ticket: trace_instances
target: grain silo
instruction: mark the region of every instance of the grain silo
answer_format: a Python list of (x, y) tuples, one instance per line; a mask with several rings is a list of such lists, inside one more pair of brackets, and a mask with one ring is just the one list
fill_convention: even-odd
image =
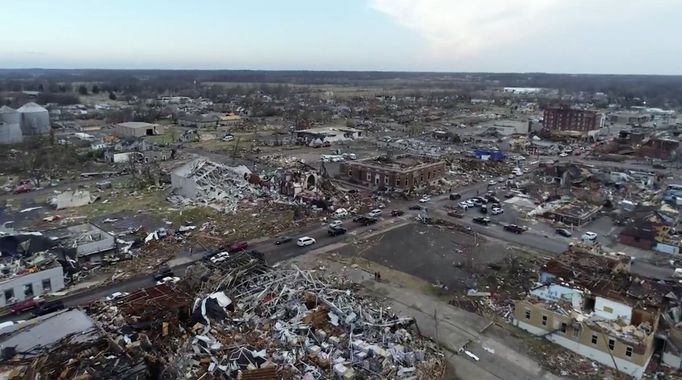
[(0, 109), (0, 144), (11, 144), (20, 143), (22, 140), (22, 133), (20, 124), (21, 122), (21, 114), (12, 108), (3, 105)]
[(46, 134), (50, 132), (50, 123), (48, 110), (33, 102), (29, 102), (16, 110), (21, 114), (21, 130), (24, 135), (33, 135)]

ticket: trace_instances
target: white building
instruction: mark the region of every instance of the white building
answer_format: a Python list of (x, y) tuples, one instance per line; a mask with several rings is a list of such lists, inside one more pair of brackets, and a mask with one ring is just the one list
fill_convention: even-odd
[(41, 271), (13, 277), (0, 282), (0, 307), (2, 307), (31, 298), (58, 291), (64, 288), (64, 280), (63, 269), (59, 264), (51, 268)]

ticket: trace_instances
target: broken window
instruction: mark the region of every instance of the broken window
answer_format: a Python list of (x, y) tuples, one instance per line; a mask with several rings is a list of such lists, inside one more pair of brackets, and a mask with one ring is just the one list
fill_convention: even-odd
[(35, 294), (33, 292), (33, 288), (32, 284), (25, 284), (24, 287), (24, 295), (27, 297), (31, 297)]
[(548, 316), (546, 315), (542, 315), (542, 324), (543, 326), (547, 326)]
[(593, 344), (597, 344), (598, 339), (597, 335), (595, 335), (593, 334), (591, 338), (591, 343)]
[(5, 289), (4, 292), (5, 302), (10, 302), (14, 297), (14, 290), (12, 289)]
[(43, 292), (49, 292), (52, 290), (51, 287), (51, 280), (49, 279), (44, 279), (43, 278), (42, 283)]
[(564, 322), (562, 322), (560, 327), (560, 331), (563, 333), (566, 333), (567, 329), (567, 324)]
[(371, 181), (371, 173), (369, 172), (367, 172), (366, 178), (368, 182)]
[(615, 344), (615, 340), (610, 338), (608, 340), (608, 346), (610, 350), (614, 350)]
[(384, 182), (387, 186), (389, 184), (389, 180), (388, 176), (384, 176)]
[(625, 355), (628, 357), (632, 357), (633, 352), (633, 348), (629, 346), (627, 346), (625, 351)]
[(398, 186), (398, 188), (401, 184), (400, 178), (398, 178), (400, 177), (396, 178), (396, 186)]
[(525, 318), (527, 319), (531, 319), (531, 311), (528, 309), (526, 309), (525, 312)]

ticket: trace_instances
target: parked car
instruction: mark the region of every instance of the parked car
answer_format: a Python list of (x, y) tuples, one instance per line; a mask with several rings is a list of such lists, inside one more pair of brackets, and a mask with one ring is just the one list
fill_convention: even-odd
[(408, 207), (409, 210), (421, 210), (424, 208), (420, 205), (413, 205)]
[(234, 253), (246, 250), (248, 247), (248, 242), (244, 241), (236, 241), (238, 242), (234, 242), (228, 246), (227, 251), (230, 253)]
[(15, 314), (19, 314), (33, 309), (37, 307), (42, 304), (43, 300), (37, 297), (33, 297), (24, 300), (13, 303), (10, 307), (11, 311)]
[(366, 215), (371, 218), (375, 218), (381, 215), (382, 214), (382, 210), (380, 209), (375, 209), (371, 211)]
[(453, 217), (457, 218), (461, 218), (463, 217), (463, 213), (461, 211), (457, 210), (451, 210), (453, 211), (448, 211), (447, 215)]
[(495, 180), (491, 180), (488, 182), (488, 186), (493, 186), (497, 184), (497, 181)]
[(475, 206), (481, 206), (483, 203), (482, 199), (477, 197), (475, 198), (473, 198), (467, 202), (471, 201), (470, 202)]
[(234, 136), (229, 134), (227, 135), (225, 135), (222, 140), (226, 142), (232, 141), (234, 140)]
[(481, 213), (486, 214), (488, 211), (487, 205), (481, 205), (480, 210)]
[(169, 277), (165, 277), (162, 279), (156, 282), (156, 285), (169, 284), (174, 284), (180, 281), (180, 277), (170, 276)]
[(426, 203), (430, 201), (432, 199), (428, 196), (424, 196), (418, 200), (420, 201), (418, 202), (422, 203)]
[(157, 273), (155, 273), (153, 277), (155, 281), (158, 281), (166, 277), (173, 277), (174, 275), (173, 271), (167, 266), (162, 266)]
[(34, 309), (33, 313), (34, 317), (45, 315), (65, 308), (65, 306), (61, 300), (53, 300), (39, 305)]
[(32, 183), (28, 180), (23, 180), (15, 187), (14, 192), (16, 194), (25, 193), (30, 192), (34, 190)]
[(502, 208), (498, 207), (493, 207), (491, 210), (491, 214), (494, 215), (498, 215), (503, 213), (505, 211)]
[(333, 227), (341, 227), (343, 224), (344, 223), (340, 220), (332, 220), (328, 225), (328, 227), (332, 228)]
[(460, 208), (465, 209), (469, 208), (470, 207), (468, 203), (465, 201), (461, 202), (459, 202), (458, 205)]
[(369, 225), (376, 223), (378, 220), (378, 219), (366, 216), (361, 216), (353, 219), (354, 222), (359, 223), (366, 226)]
[(457, 200), (461, 199), (461, 194), (457, 193), (451, 193), (449, 196), (449, 200)]
[(506, 225), (502, 228), (506, 231), (518, 234), (524, 233), (523, 232), (526, 230), (522, 227), (514, 224), (508, 224), (510, 225)]
[(404, 211), (400, 210), (392, 210), (391, 212), (391, 216), (395, 217), (404, 215)]
[(329, 236), (336, 236), (344, 234), (347, 232), (346, 228), (342, 227), (344, 226), (340, 226), (332, 227), (330, 226), (327, 231)]
[(488, 226), (491, 220), (487, 217), (475, 217), (477, 218), (473, 218), (473, 222), (479, 224)]
[(281, 237), (277, 237), (274, 242), (275, 245), (280, 245), (288, 242), (293, 240), (293, 238), (289, 236), (279, 236)]
[(105, 298), (106, 301), (113, 301), (127, 296), (130, 294), (127, 292), (115, 292)]
[(229, 252), (225, 251), (223, 251), (211, 256), (209, 260), (213, 263), (216, 264), (226, 260), (230, 257)]
[(314, 238), (306, 236), (305, 236), (297, 239), (297, 246), (302, 247), (308, 246), (313, 244), (317, 241)]
[(559, 235), (566, 237), (571, 237), (572, 235), (572, 233), (567, 229), (561, 228), (559, 228), (554, 231)]
[(581, 238), (583, 240), (592, 240), (590, 241), (596, 240), (597, 236), (599, 236), (595, 233), (590, 231), (588, 231), (584, 233)]
[(348, 216), (349, 214), (347, 210), (343, 208), (339, 208), (334, 211), (333, 216), (336, 218), (343, 218)]

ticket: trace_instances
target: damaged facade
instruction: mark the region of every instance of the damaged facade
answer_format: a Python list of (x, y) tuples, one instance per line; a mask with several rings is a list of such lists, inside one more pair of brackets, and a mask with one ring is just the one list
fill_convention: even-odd
[(392, 158), (382, 157), (359, 160), (351, 162), (343, 162), (340, 167), (341, 176), (349, 181), (373, 187), (381, 187), (401, 189), (410, 189), (436, 182), (444, 176), (446, 171), (446, 163), (442, 161), (408, 155), (403, 155)]
[(628, 281), (629, 259), (616, 259), (604, 256), (570, 252), (559, 258), (551, 260), (542, 268), (535, 288), (531, 289), (527, 299), (515, 301), (514, 324), (530, 333), (540, 336), (588, 358), (637, 378), (641, 378), (648, 365), (654, 351), (654, 336), (658, 326), (660, 313), (655, 295), (640, 292), (636, 285)]

